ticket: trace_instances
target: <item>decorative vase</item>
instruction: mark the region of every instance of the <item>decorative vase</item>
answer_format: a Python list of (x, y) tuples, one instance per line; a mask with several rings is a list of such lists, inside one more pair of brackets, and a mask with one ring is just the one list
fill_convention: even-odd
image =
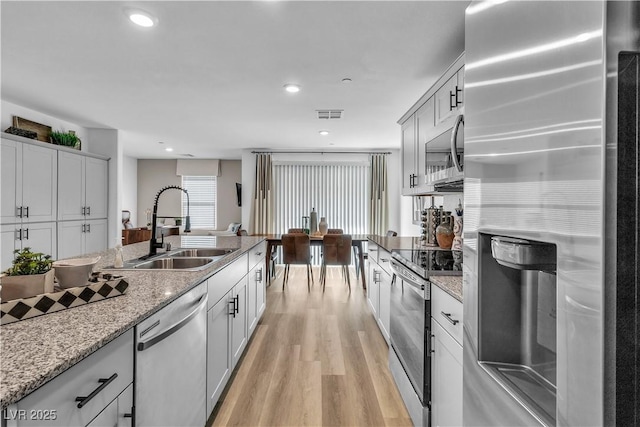
[(445, 249), (451, 249), (454, 237), (453, 229), (451, 225), (451, 220), (452, 218), (449, 212), (446, 213), (449, 215), (443, 215), (440, 224), (436, 229), (436, 239), (439, 247)]
[(327, 234), (328, 229), (328, 225), (326, 221), (326, 217), (321, 217), (320, 221), (318, 225), (320, 234), (324, 236), (325, 235)]
[(317, 213), (314, 208), (312, 208), (312, 212), (310, 214), (310, 224), (309, 231), (310, 229), (310, 234), (314, 234), (318, 229), (318, 220)]
[(451, 248), (453, 250), (463, 250), (463, 241), (462, 237), (463, 225), (463, 216), (454, 216), (454, 222), (453, 229), (454, 237)]
[(3, 301), (7, 301), (22, 298), (27, 298), (46, 293), (51, 293), (54, 289), (54, 270), (50, 269), (47, 273), (30, 275), (10, 276), (5, 276), (1, 278), (1, 292), (0, 296)]

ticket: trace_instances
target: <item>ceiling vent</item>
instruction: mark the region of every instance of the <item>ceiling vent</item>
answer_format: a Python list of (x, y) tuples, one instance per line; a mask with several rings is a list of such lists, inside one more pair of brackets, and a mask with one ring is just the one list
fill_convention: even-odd
[(195, 157), (194, 155), (190, 154), (180, 154), (181, 156), (186, 157)]
[(343, 110), (331, 109), (333, 110), (316, 110), (318, 118), (319, 119), (341, 119), (342, 117)]

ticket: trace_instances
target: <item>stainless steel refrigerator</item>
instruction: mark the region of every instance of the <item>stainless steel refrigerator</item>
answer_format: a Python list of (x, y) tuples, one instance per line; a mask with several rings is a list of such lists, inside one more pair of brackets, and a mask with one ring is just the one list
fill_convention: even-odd
[(472, 2), (466, 12), (465, 38), (464, 333), (464, 372), (463, 419), (465, 425), (507, 426), (557, 425), (561, 426), (640, 425), (640, 385), (638, 246), (639, 201), (638, 85), (640, 41), (640, 2), (634, 1), (530, 1)]

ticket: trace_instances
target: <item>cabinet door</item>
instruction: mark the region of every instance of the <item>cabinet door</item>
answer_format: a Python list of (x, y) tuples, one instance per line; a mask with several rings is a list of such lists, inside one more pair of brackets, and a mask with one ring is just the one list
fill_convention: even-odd
[(248, 274), (247, 302), (246, 307), (247, 317), (247, 321), (248, 337), (250, 337), (254, 330), (257, 325), (257, 289), (258, 285), (257, 276), (257, 270), (255, 267)]
[(77, 154), (64, 152), (60, 151), (58, 158), (58, 179), (59, 187), (58, 196), (59, 200), (58, 207), (58, 220), (77, 220), (84, 219), (85, 195), (85, 157)]
[(232, 293), (234, 300), (234, 315), (232, 315), (232, 367), (235, 367), (245, 348), (247, 343), (247, 296), (247, 292), (249, 276), (247, 275), (237, 283), (233, 289)]
[(133, 384), (131, 384), (117, 397), (118, 410), (117, 427), (133, 427)]
[(14, 256), (13, 251), (16, 249), (20, 249), (21, 245), (21, 241), (19, 239), (20, 224), (11, 225), (0, 225), (0, 271), (4, 271), (8, 268), (11, 267)]
[(463, 370), (462, 366), (463, 354), (462, 346), (455, 341), (442, 327), (437, 321), (431, 320), (434, 345), (432, 359), (432, 426), (462, 426), (462, 416)]
[(22, 167), (22, 188), (23, 222), (35, 222), (56, 221), (57, 192), (58, 188), (57, 181), (57, 155), (58, 151), (43, 147), (27, 144), (23, 144)]
[(56, 222), (49, 222), (47, 223), (26, 223), (22, 225), (22, 248), (29, 247), (35, 252), (40, 252), (46, 254), (51, 255), (52, 259), (57, 259)]
[(70, 258), (75, 256), (79, 256), (83, 254), (85, 222), (81, 221), (64, 221), (62, 222), (58, 222), (58, 240), (57, 244), (58, 248), (57, 253), (59, 259)]
[(233, 302), (232, 292), (229, 292), (208, 311), (207, 318), (207, 412), (207, 417), (211, 414), (230, 376), (232, 368), (232, 360), (230, 348), (231, 338), (231, 313), (233, 309)]
[(85, 202), (87, 217), (92, 219), (107, 218), (108, 194), (108, 162), (105, 160), (88, 157), (84, 159), (86, 164), (85, 173), (86, 186), (85, 191)]
[(117, 425), (118, 421), (118, 402), (116, 398), (94, 419), (85, 427), (113, 427)]
[(382, 270), (380, 275), (381, 279), (379, 285), (379, 326), (386, 341), (389, 343), (390, 319), (390, 298), (392, 275), (383, 270)]
[(416, 154), (417, 166), (416, 173), (417, 177), (414, 181), (415, 184), (419, 186), (425, 184), (426, 164), (426, 143), (430, 137), (430, 132), (434, 126), (434, 97), (431, 97), (427, 102), (420, 107), (416, 113), (416, 131), (417, 135), (416, 148)]
[(435, 93), (435, 121), (436, 125), (443, 122), (452, 117), (453, 117), (457, 110), (455, 97), (458, 80), (457, 79), (457, 74), (455, 74), (445, 82), (443, 86)]
[(256, 267), (256, 279), (257, 283), (256, 288), (257, 319), (256, 323), (260, 320), (266, 308), (266, 281), (265, 277), (266, 267), (266, 263), (264, 259)]
[(457, 97), (458, 107), (458, 111), (464, 104), (464, 67), (462, 67), (457, 73), (457, 82), (458, 90)]
[(86, 221), (85, 225), (84, 242), (82, 254), (100, 252), (107, 250), (107, 219), (103, 220), (98, 220)]
[(416, 166), (415, 129), (415, 116), (411, 116), (408, 120), (401, 125), (401, 130), (402, 168), (402, 184), (403, 194), (411, 194), (415, 179)]
[(22, 177), (21, 173), (22, 165), (22, 143), (10, 140), (1, 139), (0, 166), (0, 176), (1, 180), (0, 185), (1, 196), (0, 211), (0, 222), (4, 224), (22, 222), (19, 217), (17, 208), (22, 206), (22, 196), (21, 192), (22, 184)]
[(375, 319), (377, 320), (379, 316), (379, 290), (381, 274), (381, 269), (376, 262), (370, 261), (370, 279), (368, 282), (367, 291), (368, 289), (368, 302), (371, 310)]

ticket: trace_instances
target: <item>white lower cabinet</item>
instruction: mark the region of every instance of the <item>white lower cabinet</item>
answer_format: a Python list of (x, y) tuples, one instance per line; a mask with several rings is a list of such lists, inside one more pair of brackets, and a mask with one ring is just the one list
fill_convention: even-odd
[(265, 265), (264, 259), (260, 263), (253, 267), (248, 276), (249, 278), (249, 283), (247, 309), (249, 336), (252, 335), (256, 328), (259, 320), (266, 307), (266, 283), (264, 279)]
[(87, 427), (133, 427), (133, 385), (130, 385), (95, 418)]
[(379, 286), (379, 312), (378, 323), (382, 333), (388, 344), (390, 341), (390, 303), (391, 291), (392, 275), (384, 270), (381, 270)]
[(393, 278), (390, 268), (390, 253), (369, 241), (369, 250), (374, 249), (374, 253), (377, 253), (377, 257), (369, 257), (367, 288), (367, 294), (368, 304), (384, 338), (389, 345), (390, 339), (390, 304), (391, 286)]
[[(7, 407), (4, 416), (8, 427), (39, 426), (83, 427), (89, 425), (95, 426), (101, 424), (90, 424), (133, 383), (133, 331), (129, 330), (125, 333), (16, 403)], [(123, 410), (127, 404), (130, 412), (131, 407), (123, 395)], [(120, 412), (116, 403), (116, 413)]]
[(234, 310), (232, 292), (230, 291), (208, 311), (207, 318), (207, 416), (212, 412), (230, 376), (232, 369), (232, 358), (230, 349), (232, 325), (231, 318), (231, 313)]
[(232, 367), (235, 367), (241, 356), (247, 344), (248, 338), (247, 315), (248, 297), (248, 276), (246, 276), (238, 282), (232, 291), (233, 305), (231, 342), (232, 358)]
[(107, 249), (107, 219), (100, 219), (98, 220), (76, 221), (64, 221), (58, 222), (58, 244), (57, 257), (60, 259), (68, 258), (85, 254), (103, 251)]
[(373, 315), (376, 320), (378, 319), (379, 303), (379, 286), (381, 270), (377, 263), (370, 259), (368, 268), (367, 293), (368, 304), (371, 310)]
[(431, 284), (432, 312), (431, 324), (432, 328), (432, 404), (431, 408), (432, 426), (462, 426), (463, 374), (462, 317), (462, 303), (455, 299), (438, 287)]
[(432, 426), (462, 426), (462, 421), (463, 365), (463, 347), (453, 339), (442, 327), (438, 322), (432, 321), (434, 345), (432, 359)]

